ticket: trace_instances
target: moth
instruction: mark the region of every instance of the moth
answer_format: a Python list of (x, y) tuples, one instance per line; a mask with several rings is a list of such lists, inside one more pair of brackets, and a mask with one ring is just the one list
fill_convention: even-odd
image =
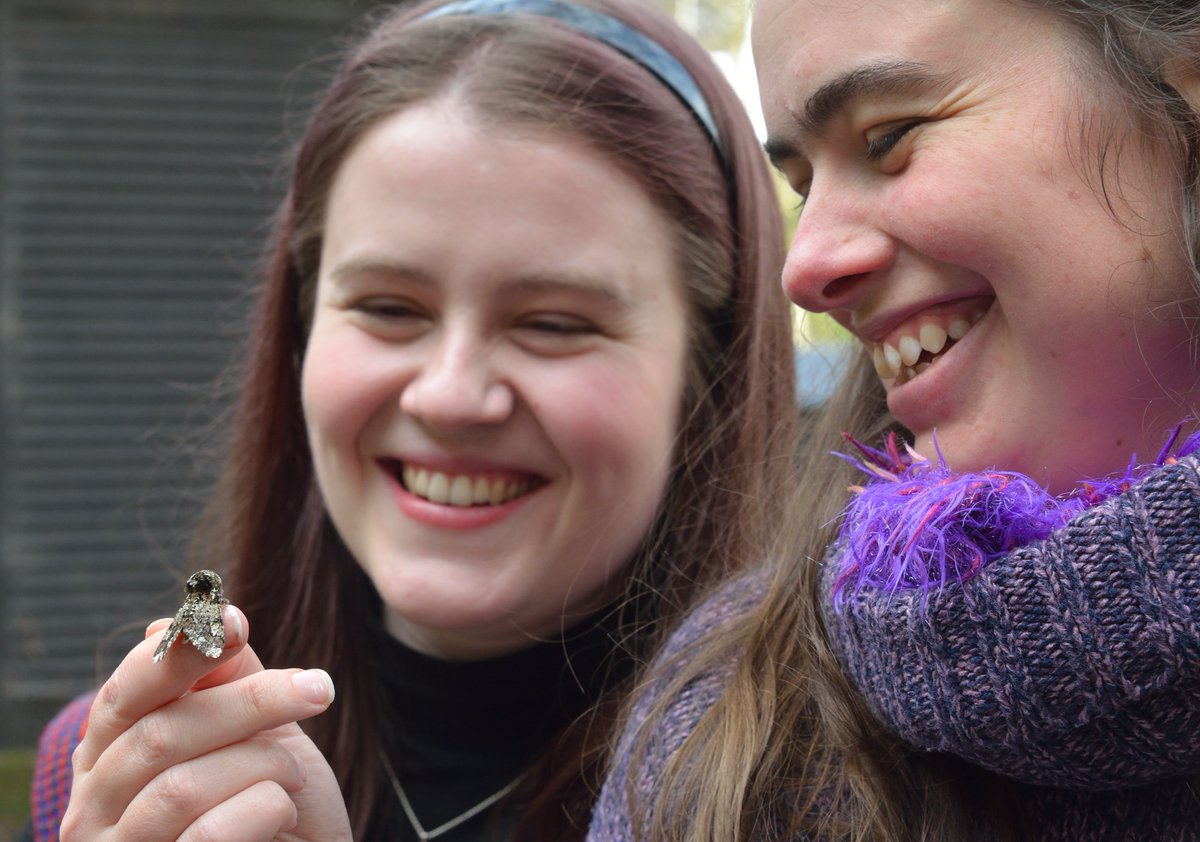
[(219, 658), (224, 648), (225, 640), (221, 608), (230, 601), (223, 596), (221, 576), (210, 570), (201, 570), (191, 575), (186, 584), (186, 597), (153, 655), (153, 662), (160, 662), (182, 631), (195, 648), (210, 658)]

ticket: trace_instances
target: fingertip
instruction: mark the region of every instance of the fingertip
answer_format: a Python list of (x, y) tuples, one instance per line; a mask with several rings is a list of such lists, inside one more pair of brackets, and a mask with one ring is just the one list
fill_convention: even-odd
[(310, 703), (326, 707), (331, 704), (335, 696), (335, 688), (331, 677), (325, 670), (314, 668), (294, 673), (291, 677), (292, 683), (301, 697)]
[(248, 624), (244, 614), (232, 604), (226, 604), (223, 608), (222, 617), (225, 633), (226, 649), (245, 643), (247, 639), (246, 629)]
[(289, 820), (285, 820), (284, 824), (280, 829), (285, 832), (289, 832), (295, 829), (299, 823), (299, 811), (293, 799), (289, 798), (289, 802), (291, 803), (291, 815)]

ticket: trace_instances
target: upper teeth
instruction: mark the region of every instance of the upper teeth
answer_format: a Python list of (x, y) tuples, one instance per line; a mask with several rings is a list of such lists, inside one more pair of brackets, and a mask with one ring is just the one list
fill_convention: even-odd
[(486, 504), (497, 505), (515, 498), (527, 492), (531, 484), (528, 479), (519, 480), (488, 475), (474, 475), (452, 474), (404, 465), (403, 480), (407, 490), (434, 503), (462, 507)]
[[(889, 341), (875, 344), (873, 348), (873, 359), (876, 372), (881, 379), (904, 382), (932, 364), (947, 347), (948, 343), (962, 338), (983, 315), (982, 310), (968, 318), (960, 315), (952, 317), (945, 324), (927, 319), (921, 322), (916, 334), (903, 332)], [(925, 351), (932, 356), (928, 361), (917, 363)]]

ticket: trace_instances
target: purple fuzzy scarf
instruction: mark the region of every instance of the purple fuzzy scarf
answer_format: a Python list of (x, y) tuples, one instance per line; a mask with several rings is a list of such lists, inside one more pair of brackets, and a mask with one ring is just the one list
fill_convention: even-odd
[(837, 542), (841, 568), (834, 585), (834, 607), (839, 611), (848, 596), (866, 588), (892, 592), (914, 588), (927, 594), (966, 579), (1009, 550), (1046, 537), (1078, 513), (1124, 491), (1154, 469), (1200, 450), (1200, 430), (1176, 447), (1183, 425), (1176, 426), (1153, 464), (1139, 467), (1134, 459), (1122, 476), (1097, 482), (1086, 482), (1070, 493), (1056, 498), (1024, 474), (1000, 471), (958, 473), (949, 469), (939, 451), (937, 461), (928, 460), (905, 445), (902, 451), (894, 433), (888, 437), (882, 450), (865, 446), (848, 435), (844, 437), (860, 451), (861, 459), (838, 453), (872, 477), (865, 486), (850, 489), (857, 493), (845, 511)]

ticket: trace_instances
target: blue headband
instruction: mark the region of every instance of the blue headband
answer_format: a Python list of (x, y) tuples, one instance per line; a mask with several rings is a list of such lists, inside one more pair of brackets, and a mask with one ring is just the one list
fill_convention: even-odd
[(690, 109), (706, 131), (719, 151), (721, 146), (718, 132), (709, 107), (693, 77), (677, 58), (656, 42), (618, 19), (594, 9), (556, 0), (456, 0), (426, 13), (421, 19), (431, 19), (449, 15), (483, 15), (528, 14), (553, 19), (608, 45), (632, 59), (653, 73)]

